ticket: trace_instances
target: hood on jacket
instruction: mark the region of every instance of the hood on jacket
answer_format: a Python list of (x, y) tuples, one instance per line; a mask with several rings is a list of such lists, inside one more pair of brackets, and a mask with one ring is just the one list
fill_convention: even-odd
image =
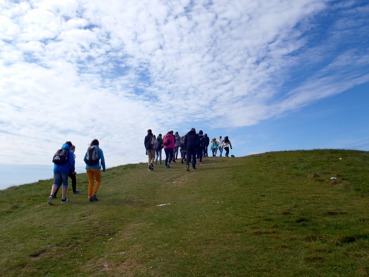
[(62, 144), (64, 145), (60, 148), (70, 150), (70, 146), (66, 143), (64, 144)]

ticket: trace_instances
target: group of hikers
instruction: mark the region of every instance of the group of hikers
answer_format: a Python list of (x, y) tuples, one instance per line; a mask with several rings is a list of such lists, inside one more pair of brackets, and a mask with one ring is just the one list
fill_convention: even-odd
[[(69, 141), (68, 141), (62, 145), (61, 149), (57, 150), (53, 157), (54, 167), (53, 171), (54, 173), (54, 180), (48, 201), (48, 205), (53, 205), (53, 200), (57, 198), (57, 193), (61, 185), (62, 187), (62, 197), (61, 202), (65, 203), (70, 201), (67, 197), (68, 185), (68, 177), (70, 177), (72, 181), (73, 194), (78, 194), (81, 192), (76, 187), (75, 157), (75, 146)], [(88, 191), (88, 201), (91, 202), (98, 201), (97, 194), (99, 188), (101, 184), (101, 168), (104, 173), (106, 171), (103, 151), (99, 146), (99, 141), (95, 139), (91, 141), (84, 157), (84, 161), (86, 165), (86, 172), (89, 180)]]
[[(165, 156), (165, 167), (170, 168), (172, 162), (176, 162), (180, 153), (181, 163), (186, 163), (186, 170), (190, 172), (190, 163), (195, 170), (197, 159), (201, 163), (204, 157), (208, 157), (208, 149), (210, 145), (212, 156), (216, 157), (218, 149), (221, 157), (224, 149), (226, 158), (228, 156), (232, 145), (227, 135), (223, 140), (221, 135), (218, 140), (214, 138), (210, 141), (209, 137), (201, 130), (197, 133), (194, 127), (184, 136), (180, 136), (177, 132), (169, 131), (164, 137), (160, 133), (156, 138), (151, 129), (148, 130), (144, 140), (145, 149), (148, 156), (148, 167), (149, 171), (154, 171), (154, 164), (158, 163), (162, 164), (162, 151), (164, 148)], [(72, 184), (73, 194), (79, 194), (80, 192), (76, 186), (75, 157), (75, 147), (71, 141), (67, 141), (62, 146), (54, 155), (52, 160), (54, 164), (53, 173), (54, 171), (54, 181), (51, 187), (50, 195), (48, 199), (48, 204), (53, 206), (53, 202), (56, 197), (60, 187), (62, 187), (62, 195), (61, 202), (66, 203), (70, 201), (67, 197), (68, 187), (68, 178), (71, 178)], [(93, 202), (98, 201), (97, 193), (101, 184), (101, 169), (105, 173), (105, 162), (103, 150), (99, 146), (99, 140), (93, 139), (84, 156), (85, 167), (89, 182), (87, 196), (89, 202)]]
[(196, 161), (202, 162), (203, 157), (208, 157), (208, 149), (210, 145), (212, 156), (216, 157), (218, 149), (220, 153), (220, 158), (225, 150), (225, 156), (229, 158), (229, 153), (232, 148), (231, 142), (226, 135), (223, 140), (221, 135), (218, 140), (214, 137), (211, 141), (207, 134), (204, 134), (201, 129), (197, 134), (195, 128), (192, 128), (186, 135), (181, 136), (176, 132), (170, 131), (163, 137), (161, 133), (157, 137), (149, 128), (144, 139), (144, 144), (148, 158), (148, 171), (154, 171), (154, 164), (158, 163), (162, 164), (162, 151), (164, 148), (165, 156), (165, 167), (170, 168), (171, 163), (176, 161), (178, 159), (178, 155), (180, 152), (181, 163), (186, 163), (186, 170), (190, 172), (190, 163), (193, 169), (196, 169)]

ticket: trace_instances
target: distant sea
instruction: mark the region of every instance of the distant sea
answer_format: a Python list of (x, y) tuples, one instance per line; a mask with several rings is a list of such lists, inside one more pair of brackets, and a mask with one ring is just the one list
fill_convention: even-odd
[[(22, 185), (37, 182), (40, 180), (51, 179), (53, 178), (53, 165), (0, 165), (0, 190), (3, 190), (12, 186)], [(85, 169), (81, 168), (77, 168), (77, 173), (84, 173)], [(53, 184), (51, 180), (50, 185)]]

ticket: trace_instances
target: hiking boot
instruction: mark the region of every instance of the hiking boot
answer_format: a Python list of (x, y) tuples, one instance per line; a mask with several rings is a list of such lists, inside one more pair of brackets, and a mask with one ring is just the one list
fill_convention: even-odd
[(95, 196), (97, 195), (93, 195), (92, 197), (94, 201), (98, 201), (97, 197)]
[(74, 194), (80, 194), (80, 190), (77, 190), (72, 193)]
[(62, 203), (66, 203), (70, 201), (68, 198), (64, 198), (66, 199), (62, 199), (61, 202)]
[(53, 201), (52, 203), (54, 197), (52, 196), (50, 196), (48, 200), (48, 204), (51, 205), (53, 205)]
[(91, 197), (91, 199), (90, 197), (88, 201), (91, 203), (95, 200)]
[(190, 172), (189, 165), (186, 165), (186, 169), (189, 173), (189, 170)]

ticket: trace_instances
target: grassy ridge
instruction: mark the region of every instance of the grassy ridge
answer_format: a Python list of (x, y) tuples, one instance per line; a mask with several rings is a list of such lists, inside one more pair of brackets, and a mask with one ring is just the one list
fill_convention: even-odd
[(158, 165), (153, 172), (148, 172), (146, 164), (127, 165), (113, 168), (104, 173), (97, 203), (89, 204), (87, 200), (87, 178), (84, 173), (77, 176), (78, 186), (82, 191), (82, 195), (70, 195), (72, 202), (63, 205), (58, 200), (53, 207), (46, 204), (52, 181), (48, 180), (0, 191), (0, 272), (2, 276), (55, 276), (68, 275), (91, 276), (327, 276), (367, 276), (369, 272), (369, 209), (369, 152), (334, 150), (275, 152), (241, 158), (209, 158), (194, 171), (186, 172), (184, 166), (177, 162), (170, 170)]

